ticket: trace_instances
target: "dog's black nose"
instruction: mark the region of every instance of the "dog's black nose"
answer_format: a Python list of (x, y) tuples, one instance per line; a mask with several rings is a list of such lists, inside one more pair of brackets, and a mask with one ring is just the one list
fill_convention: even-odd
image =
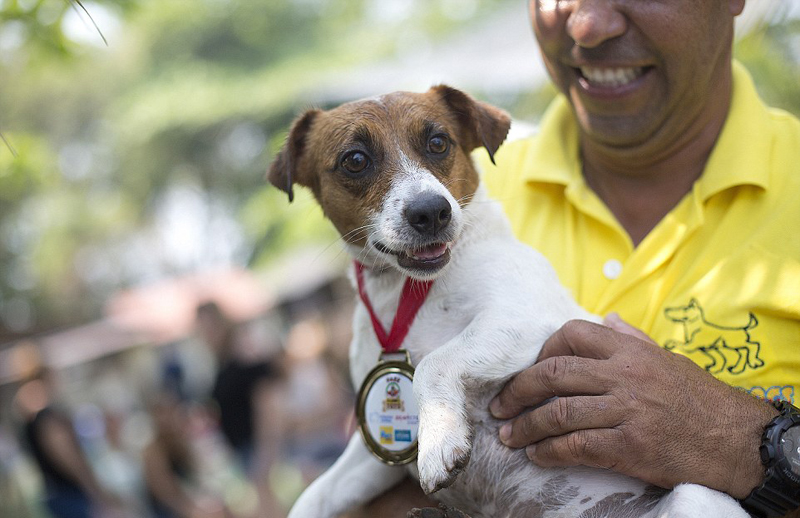
[(409, 224), (419, 232), (424, 235), (433, 235), (448, 225), (452, 216), (452, 210), (449, 201), (443, 196), (437, 194), (431, 195), (423, 196), (411, 202), (407, 207), (405, 211), (405, 216)]

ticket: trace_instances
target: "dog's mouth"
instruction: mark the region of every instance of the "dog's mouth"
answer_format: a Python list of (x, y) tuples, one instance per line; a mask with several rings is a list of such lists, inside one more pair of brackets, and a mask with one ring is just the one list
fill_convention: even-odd
[(374, 247), (379, 251), (383, 253), (393, 255), (397, 257), (398, 264), (401, 268), (429, 273), (437, 271), (446, 265), (449, 261), (451, 256), (450, 247), (450, 243), (436, 243), (417, 248), (402, 250), (394, 250), (379, 242), (375, 242)]

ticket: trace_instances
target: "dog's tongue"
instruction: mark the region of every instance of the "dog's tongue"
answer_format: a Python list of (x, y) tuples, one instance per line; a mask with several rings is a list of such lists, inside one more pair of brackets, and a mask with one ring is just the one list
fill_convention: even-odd
[(441, 256), (446, 252), (447, 248), (447, 244), (438, 244), (425, 247), (419, 250), (412, 251), (412, 257), (419, 260), (428, 260), (437, 258)]

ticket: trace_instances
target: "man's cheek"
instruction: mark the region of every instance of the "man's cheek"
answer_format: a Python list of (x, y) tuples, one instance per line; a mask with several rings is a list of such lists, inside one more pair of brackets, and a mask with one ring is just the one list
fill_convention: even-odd
[(565, 24), (564, 13), (558, 10), (556, 0), (535, 0), (531, 2), (530, 9), (531, 22), (540, 44), (544, 48), (548, 47), (547, 41), (558, 42), (564, 32)]

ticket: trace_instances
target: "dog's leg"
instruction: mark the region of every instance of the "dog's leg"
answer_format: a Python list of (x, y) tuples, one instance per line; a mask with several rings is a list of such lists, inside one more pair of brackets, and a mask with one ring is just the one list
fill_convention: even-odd
[(696, 484), (680, 484), (673, 489), (654, 509), (647, 514), (647, 518), (659, 518), (663, 517), (676, 518), (748, 518), (749, 516), (733, 498), (723, 493)]
[(764, 365), (764, 361), (759, 357), (760, 349), (760, 342), (750, 342), (748, 335), (748, 340), (743, 344), (747, 352), (747, 362), (748, 366), (754, 369), (762, 367)]
[(535, 360), (545, 339), (552, 331), (539, 326), (539, 339), (531, 342), (533, 334), (524, 330), (510, 328), (507, 314), (495, 319), (487, 316), (476, 319), (460, 334), (422, 359), (415, 372), (414, 389), (420, 411), (418, 470), (422, 489), (429, 494), (450, 485), (468, 463), (472, 447), (472, 429), (467, 415), (466, 388), (497, 383), (506, 379)]
[(740, 374), (748, 367), (755, 369), (763, 366), (763, 361), (757, 356), (758, 352), (756, 349), (755, 354), (751, 354), (752, 350), (750, 346), (746, 345), (742, 345), (738, 347), (732, 347), (725, 344), (726, 348), (735, 352), (738, 354), (738, 359), (735, 365), (728, 368), (728, 371), (734, 374)]
[(737, 354), (738, 355), (736, 363), (732, 367), (728, 367), (728, 371), (734, 374), (741, 374), (750, 363), (749, 358), (749, 351), (744, 347), (733, 347), (729, 346), (723, 342), (723, 347)]
[(718, 348), (716, 344), (712, 344), (711, 346), (704, 347), (700, 347), (697, 349), (711, 359), (712, 363), (705, 366), (705, 370), (713, 374), (719, 374), (724, 370), (727, 364), (727, 358)]
[(346, 449), (334, 465), (310, 485), (301, 495), (289, 513), (289, 518), (334, 518), (345, 512), (368, 502), (400, 482), (406, 476), (406, 470), (401, 467), (384, 465), (367, 450), (360, 435), (356, 432), (351, 438)]

